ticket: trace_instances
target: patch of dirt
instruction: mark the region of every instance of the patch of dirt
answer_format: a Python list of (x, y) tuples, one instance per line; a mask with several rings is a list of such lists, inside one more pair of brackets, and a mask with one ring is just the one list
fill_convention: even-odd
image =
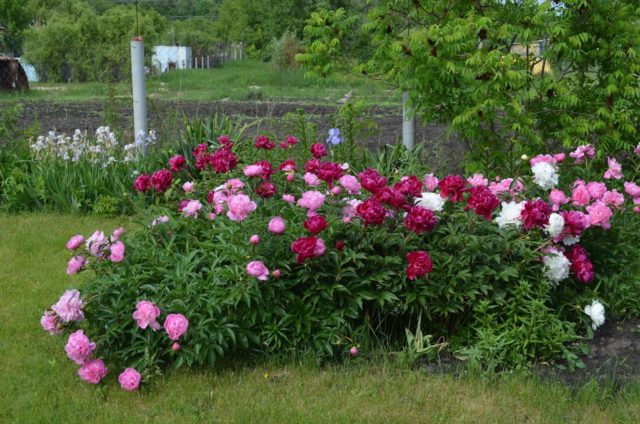
[[(261, 131), (277, 131), (285, 115), (302, 109), (309, 121), (317, 125), (320, 134), (325, 134), (332, 125), (333, 118), (339, 106), (320, 105), (301, 102), (224, 101), (198, 102), (152, 100), (148, 104), (149, 128), (158, 129), (173, 125), (172, 130), (176, 131), (183, 126), (182, 115), (192, 118), (204, 118), (219, 113), (248, 123), (262, 118)], [(25, 128), (37, 121), (40, 125), (42, 133), (52, 130), (69, 134), (78, 129), (92, 133), (98, 127), (105, 124), (105, 118), (108, 114), (106, 102), (65, 102), (27, 101), (22, 103), (23, 109), (20, 119), (20, 126)], [(457, 137), (448, 134), (445, 127), (438, 125), (423, 125), (417, 121), (415, 133), (415, 143), (425, 142), (427, 154), (424, 160), (438, 172), (452, 172), (458, 169), (464, 149)], [(377, 129), (366, 141), (366, 147), (375, 148), (385, 144), (393, 144), (400, 139), (402, 132), (402, 117), (401, 108), (373, 106), (367, 111), (367, 118), (377, 123)], [(119, 128), (133, 128), (132, 110), (130, 106), (120, 106), (117, 111)]]

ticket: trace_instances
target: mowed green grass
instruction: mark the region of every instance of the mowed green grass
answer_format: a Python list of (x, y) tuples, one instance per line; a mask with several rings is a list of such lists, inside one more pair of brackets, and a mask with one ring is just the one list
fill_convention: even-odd
[[(326, 78), (305, 78), (303, 69), (281, 70), (271, 64), (255, 60), (244, 60), (228, 63), (222, 68), (202, 70), (180, 70), (147, 77), (147, 91), (150, 98), (156, 100), (217, 101), (226, 98), (233, 101), (253, 100), (274, 101), (302, 101), (334, 104), (351, 90), (356, 98), (362, 98), (375, 104), (398, 104), (401, 100), (400, 93), (378, 81), (344, 74), (339, 74)], [(129, 82), (122, 82), (111, 85), (100, 83), (76, 83), (68, 84), (32, 83), (30, 92), (0, 92), (0, 101), (39, 100), (62, 101), (83, 101), (106, 100), (111, 94), (124, 101), (131, 95), (131, 86)]]
[(56, 301), (63, 290), (80, 286), (83, 276), (66, 276), (65, 267), (68, 254), (63, 247), (69, 236), (78, 233), (87, 234), (98, 228), (109, 232), (121, 224), (132, 226), (128, 219), (110, 219), (49, 214), (29, 215), (0, 215), (0, 382), (0, 423), (65, 423), (69, 422), (120, 423), (166, 422), (171, 423), (230, 422), (290, 423), (295, 422), (339, 423), (370, 422), (388, 423), (442, 422), (541, 423), (566, 422), (599, 423), (640, 423), (640, 386), (636, 384), (616, 392), (591, 384), (576, 391), (559, 384), (542, 383), (536, 379), (523, 377), (507, 377), (491, 382), (475, 377), (432, 376), (420, 371), (406, 369), (392, 363), (370, 363), (360, 358), (324, 368), (306, 365), (239, 367), (216, 370), (176, 370), (158, 378), (135, 393), (124, 392), (116, 382), (118, 370), (111, 370), (105, 381), (98, 387), (80, 381), (76, 374), (77, 366), (65, 357), (63, 338), (47, 335), (40, 327), (39, 320), (43, 311)]

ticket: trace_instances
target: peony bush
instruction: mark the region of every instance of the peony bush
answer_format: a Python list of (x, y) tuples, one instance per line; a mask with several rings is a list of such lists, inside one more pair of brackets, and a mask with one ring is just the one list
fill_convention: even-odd
[(597, 329), (605, 320), (605, 306), (621, 318), (638, 314), (638, 268), (635, 262), (640, 194), (637, 157), (628, 157), (630, 179), (625, 180), (622, 165), (613, 158), (599, 159), (593, 146), (580, 146), (574, 152), (537, 155), (529, 161), (526, 173), (505, 178), (475, 174), (466, 178), (460, 175), (406, 174), (399, 168), (389, 174), (373, 167), (357, 169), (347, 162), (335, 128), (326, 143), (306, 144), (289, 135), (282, 142), (260, 135), (251, 143), (220, 136), (216, 142), (196, 145), (190, 157), (174, 155), (163, 170), (137, 176), (132, 186), (139, 196), (166, 200), (145, 210), (139, 230), (127, 233), (119, 228), (108, 237), (101, 231), (71, 237), (66, 247), (71, 252), (67, 273), (91, 272), (78, 289), (69, 290), (42, 316), (42, 327), (52, 335), (65, 334), (67, 356), (81, 367), (78, 372), (82, 379), (95, 384), (108, 373), (105, 364), (120, 373), (118, 379), (124, 390), (133, 390), (161, 368), (215, 364), (220, 358), (232, 356), (308, 354), (339, 359), (382, 348), (403, 349), (407, 330), (418, 329), (446, 343), (454, 354), (492, 367), (514, 367), (571, 355), (570, 342)]

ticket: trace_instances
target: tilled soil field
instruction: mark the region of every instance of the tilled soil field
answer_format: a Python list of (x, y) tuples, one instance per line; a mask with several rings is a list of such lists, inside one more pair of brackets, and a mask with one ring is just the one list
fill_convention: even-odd
[[(278, 130), (286, 114), (302, 110), (307, 120), (317, 125), (320, 134), (324, 134), (332, 125), (338, 106), (321, 105), (298, 102), (240, 102), (226, 101), (204, 102), (187, 102), (151, 101), (148, 106), (149, 128), (161, 129), (171, 125), (178, 127), (183, 124), (182, 117), (205, 118), (217, 113), (238, 119), (243, 122), (250, 122), (260, 119), (262, 125), (254, 127), (253, 131)], [(116, 116), (119, 128), (133, 128), (132, 108), (120, 106), (115, 111), (104, 102), (68, 102), (60, 103), (44, 101), (23, 102), (20, 125), (24, 128), (37, 121), (42, 133), (52, 130), (69, 134), (78, 129), (92, 133), (98, 127), (105, 124), (107, 115)], [(458, 169), (463, 147), (457, 138), (447, 133), (446, 128), (438, 125), (422, 125), (418, 122), (416, 126), (415, 143), (426, 142), (428, 155), (424, 159), (439, 172)], [(371, 107), (367, 112), (365, 120), (375, 122), (377, 128), (364, 141), (368, 147), (373, 148), (386, 144), (394, 144), (402, 135), (402, 114), (400, 108), (384, 107)]]

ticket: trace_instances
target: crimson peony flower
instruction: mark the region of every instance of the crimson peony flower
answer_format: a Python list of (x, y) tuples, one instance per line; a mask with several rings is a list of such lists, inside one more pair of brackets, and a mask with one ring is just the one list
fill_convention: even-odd
[(381, 189), (386, 186), (387, 179), (379, 174), (375, 169), (369, 168), (358, 175), (360, 182), (361, 186), (366, 190), (374, 194)]
[(387, 213), (387, 211), (380, 202), (373, 198), (371, 198), (361, 203), (356, 207), (356, 211), (359, 216), (364, 220), (366, 225), (377, 225), (382, 224)]
[(337, 240), (335, 246), (338, 251), (340, 251), (344, 250), (345, 246), (345, 242), (342, 240)]
[(197, 170), (201, 171), (205, 169), (210, 163), (212, 158), (212, 155), (208, 153), (203, 153), (197, 156), (196, 155), (196, 160), (194, 166)]
[(306, 162), (305, 167), (305, 172), (315, 173), (319, 167), (321, 163), (319, 159), (314, 158)]
[(283, 171), (284, 172), (292, 172), (296, 171), (297, 167), (296, 166), (295, 160), (291, 159), (286, 159), (281, 165), (280, 163), (279, 169)]
[(592, 263), (588, 257), (588, 253), (584, 247), (576, 243), (565, 255), (571, 263), (570, 269), (575, 274), (578, 281), (587, 284), (593, 281), (595, 277), (595, 272)]
[(393, 188), (385, 186), (379, 190), (375, 193), (375, 197), (379, 202), (388, 204), (393, 207), (397, 210), (401, 208), (405, 203), (405, 198), (403, 194), (399, 191)]
[(431, 231), (437, 223), (437, 220), (433, 212), (429, 209), (419, 206), (413, 206), (409, 211), (404, 221), (405, 227), (417, 234), (420, 234)]
[(527, 201), (521, 213), (524, 229), (528, 230), (535, 227), (543, 228), (549, 221), (549, 217), (552, 212), (552, 207), (547, 203), (540, 199), (535, 200), (537, 201)]
[(311, 146), (310, 150), (312, 154), (315, 158), (319, 159), (328, 154), (328, 151), (325, 145), (320, 143), (315, 143)]
[(229, 139), (231, 138), (227, 135), (222, 135), (218, 137), (218, 141), (222, 148), (229, 149), (231, 149), (234, 145), (234, 143)]
[(271, 150), (275, 147), (275, 143), (272, 142), (267, 136), (263, 135), (260, 135), (256, 137), (254, 145), (257, 148), (265, 149), (267, 150)]
[(269, 198), (276, 194), (276, 188), (274, 184), (270, 182), (267, 181), (262, 183), (255, 190), (256, 194), (263, 198)]
[(136, 179), (134, 183), (133, 188), (138, 192), (144, 192), (148, 191), (151, 187), (151, 177), (147, 174), (140, 174)]
[(307, 230), (316, 235), (322, 231), (327, 228), (328, 225), (326, 220), (323, 216), (319, 215), (315, 215), (310, 217), (304, 222), (304, 226)]
[(394, 185), (394, 189), (405, 195), (413, 197), (420, 197), (422, 190), (422, 183), (417, 177), (412, 175), (403, 177), (399, 182)]
[(272, 174), (276, 172), (270, 162), (266, 160), (261, 160), (254, 163), (254, 165), (258, 165), (262, 167), (262, 173), (259, 177), (265, 180), (270, 180)]
[(317, 177), (325, 182), (330, 185), (332, 184), (334, 180), (339, 179), (343, 174), (343, 170), (340, 164), (332, 162), (322, 162), (316, 171)]
[(210, 164), (213, 168), (216, 173), (224, 173), (228, 172), (236, 167), (238, 162), (237, 157), (229, 149), (225, 148), (221, 148), (216, 150), (213, 155), (209, 155), (208, 159)]
[(172, 157), (171, 157), (168, 162), (170, 167), (171, 172), (179, 172), (182, 168), (186, 166), (186, 159), (181, 155), (176, 155)]
[(208, 145), (203, 143), (204, 144), (198, 144), (194, 150), (193, 151), (193, 156), (197, 158), (198, 157), (208, 152)]
[(462, 201), (466, 185), (466, 181), (460, 176), (456, 175), (449, 175), (439, 182), (438, 185), (440, 188), (440, 193), (441, 197), (445, 198), (449, 198), (453, 202)]
[(166, 169), (162, 169), (157, 171), (152, 175), (151, 180), (154, 188), (157, 192), (162, 193), (168, 190), (172, 183), (173, 179), (172, 175), (170, 171)]
[(431, 259), (429, 255), (426, 251), (414, 251), (416, 252), (411, 252), (406, 255), (406, 258), (409, 264), (406, 270), (407, 275), (410, 280), (414, 280), (422, 277), (428, 273), (432, 272), (433, 267)]
[(483, 217), (488, 221), (491, 220), (493, 211), (500, 205), (500, 201), (498, 199), (491, 191), (491, 190), (484, 186), (478, 186), (470, 189), (470, 194), (467, 200), (467, 207), (464, 209), (474, 209), (475, 213)]
[(321, 256), (324, 252), (325, 248), (323, 240), (310, 235), (309, 237), (301, 237), (299, 238), (291, 244), (291, 251), (297, 255), (297, 263), (302, 263), (306, 260), (310, 258)]

